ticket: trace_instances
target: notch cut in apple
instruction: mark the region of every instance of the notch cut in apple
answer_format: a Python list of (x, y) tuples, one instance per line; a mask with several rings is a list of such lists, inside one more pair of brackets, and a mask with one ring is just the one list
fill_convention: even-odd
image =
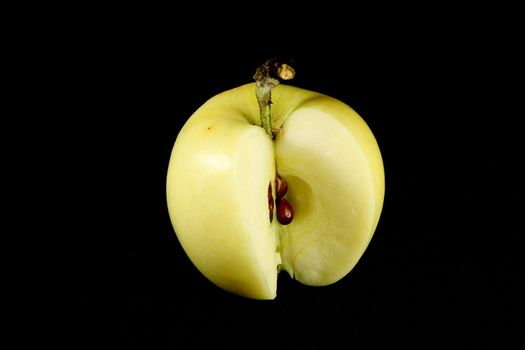
[[(276, 298), (278, 272), (283, 269), (302, 284), (317, 286), (332, 284), (350, 272), (363, 254), (378, 224), (384, 197), (384, 170), (380, 152), (374, 136), (362, 118), (346, 104), (325, 95), (285, 85), (279, 85), (272, 92), (272, 123), (276, 132), (275, 139), (270, 138), (261, 125), (258, 103), (252, 83), (222, 93), (212, 98), (195, 112), (180, 131), (173, 148), (167, 175), (167, 201), (170, 217), (180, 243), (195, 266), (211, 281), (223, 289), (249, 298), (272, 299)], [(277, 198), (275, 183), (276, 176), (280, 176), (289, 185), (285, 198), (295, 214), (288, 226), (272, 219), (278, 209), (273, 207), (269, 218), (268, 190), (270, 185), (273, 199)]]

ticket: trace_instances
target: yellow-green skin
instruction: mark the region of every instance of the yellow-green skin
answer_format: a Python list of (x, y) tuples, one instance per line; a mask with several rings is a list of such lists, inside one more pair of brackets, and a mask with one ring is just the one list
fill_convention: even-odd
[[(381, 154), (374, 136), (362, 118), (346, 104), (325, 95), (281, 84), (272, 91), (272, 126), (279, 132), (273, 142), (261, 127), (258, 105), (255, 95), (255, 84), (248, 84), (220, 94), (210, 99), (191, 116), (178, 135), (171, 156), (167, 177), (167, 200), (170, 217), (179, 241), (193, 263), (211, 282), (228, 291), (254, 299), (274, 299), (276, 295), (278, 265), (299, 281), (308, 285), (319, 286), (334, 283), (346, 275), (356, 265), (369, 243), (378, 223), (384, 199), (384, 173)], [(268, 184), (274, 184), (276, 172), (289, 184), (287, 199), (295, 210), (295, 218), (289, 226), (281, 226), (276, 219), (270, 224), (268, 209)]]

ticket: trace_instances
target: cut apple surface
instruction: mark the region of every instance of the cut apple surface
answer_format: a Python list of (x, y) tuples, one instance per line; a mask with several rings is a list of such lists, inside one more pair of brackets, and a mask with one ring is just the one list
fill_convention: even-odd
[[(193, 263), (208, 279), (225, 290), (247, 297), (258, 299), (272, 299), (276, 297), (278, 271), (282, 269), (304, 284), (315, 286), (331, 284), (345, 276), (355, 265), (364, 252), (375, 230), (382, 208), (384, 193), (384, 171), (380, 152), (374, 136), (362, 118), (346, 104), (324, 95), (281, 84), (272, 91), (272, 122), (277, 133), (273, 141), (260, 126), (259, 108), (255, 94), (255, 84), (248, 84), (213, 97), (194, 113), (179, 133), (172, 152), (167, 177), (167, 200), (170, 217), (179, 241)], [(293, 208), (294, 218), (287, 226), (275, 219), (279, 202), (269, 211), (269, 186), (274, 200), (279, 197), (275, 187), (277, 174), (287, 183), (286, 201)]]

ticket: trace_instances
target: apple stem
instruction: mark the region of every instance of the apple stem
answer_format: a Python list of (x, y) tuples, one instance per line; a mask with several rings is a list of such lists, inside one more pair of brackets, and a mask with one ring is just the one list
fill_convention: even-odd
[(256, 96), (258, 101), (261, 121), (261, 125), (265, 130), (271, 139), (275, 139), (275, 133), (272, 128), (271, 117), (271, 90), (279, 84), (279, 78), (283, 80), (291, 80), (295, 75), (295, 70), (290, 65), (279, 62), (276, 58), (273, 58), (268, 60), (260, 66), (257, 69), (253, 77), (256, 82)]

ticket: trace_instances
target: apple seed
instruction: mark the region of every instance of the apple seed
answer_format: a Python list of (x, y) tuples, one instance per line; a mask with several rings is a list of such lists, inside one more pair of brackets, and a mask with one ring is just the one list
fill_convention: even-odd
[(268, 192), (268, 198), (269, 214), (270, 224), (273, 220), (274, 200), (272, 193), (272, 189), (271, 182), (269, 183)]
[(276, 192), (277, 200), (284, 197), (286, 194), (288, 190), (288, 186), (286, 182), (281, 177), (277, 175), (275, 181)]
[(277, 218), (280, 224), (285, 225), (286, 225), (290, 224), (293, 219), (294, 216), (294, 212), (291, 206), (286, 200), (285, 198), (281, 198), (277, 206)]

